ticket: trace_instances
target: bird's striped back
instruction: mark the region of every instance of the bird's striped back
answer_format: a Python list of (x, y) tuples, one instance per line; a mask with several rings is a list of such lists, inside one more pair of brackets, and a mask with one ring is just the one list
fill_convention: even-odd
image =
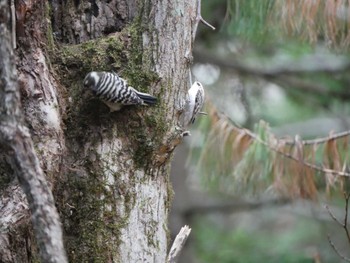
[(94, 94), (107, 104), (111, 109), (111, 105), (115, 104), (117, 106), (113, 107), (119, 109), (123, 105), (152, 105), (157, 102), (157, 98), (152, 96), (147, 93), (143, 93), (136, 90), (132, 87), (128, 85), (126, 81), (115, 73), (105, 72), (97, 72), (93, 71), (86, 76), (84, 80), (84, 86), (92, 90)]
[(126, 103), (127, 103), (128, 99), (127, 92), (128, 94), (128, 87), (126, 81), (121, 78), (115, 74), (107, 72), (103, 72), (100, 78), (98, 84), (97, 82), (96, 94), (98, 97), (109, 102)]

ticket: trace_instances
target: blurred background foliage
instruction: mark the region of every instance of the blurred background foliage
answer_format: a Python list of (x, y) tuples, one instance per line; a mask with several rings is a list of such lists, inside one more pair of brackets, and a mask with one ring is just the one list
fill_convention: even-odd
[[(284, 1), (268, 0), (227, 0), (225, 1), (203, 1), (202, 6), (202, 15), (219, 30), (213, 31), (202, 25), (195, 45), (195, 62), (193, 69), (194, 76), (205, 84), (208, 97), (217, 111), (224, 113), (233, 126), (247, 128), (256, 131), (259, 139), (275, 147), (280, 147), (281, 143), (273, 145), (270, 137), (289, 139), (282, 151), (299, 159), (294, 151), (303, 151), (303, 157), (308, 157), (308, 162), (327, 168), (348, 172), (347, 166), (349, 161), (347, 135), (336, 143), (326, 141), (320, 145), (296, 149), (296, 145), (291, 142), (298, 134), (302, 140), (329, 136), (330, 132), (334, 133), (349, 130), (350, 124), (348, 117), (350, 113), (349, 69), (350, 65), (348, 54), (350, 35), (350, 1), (317, 0), (313, 1), (288, 0)], [(199, 145), (198, 155), (192, 154), (192, 161), (201, 168), (200, 173), (210, 181), (224, 180), (222, 184), (228, 186), (227, 179), (216, 175), (234, 175), (228, 180), (242, 182), (248, 192), (255, 192), (253, 188), (267, 188), (269, 184), (276, 183), (276, 177), (283, 178), (276, 173), (283, 171), (283, 176), (295, 177), (284, 163), (278, 172), (273, 168), (281, 154), (273, 153), (260, 143), (252, 142), (247, 145), (238, 134), (233, 134), (232, 129), (221, 121), (213, 123), (213, 113), (208, 119), (202, 118), (199, 128), (203, 137), (201, 143), (192, 142)], [(315, 197), (314, 181), (321, 181), (318, 185), (339, 189), (342, 184), (334, 184), (338, 179), (330, 174), (319, 180), (325, 173), (315, 170), (310, 176), (308, 188), (314, 193), (306, 193), (303, 197)], [(271, 126), (271, 135), (263, 135), (268, 130), (255, 125), (262, 119)], [(234, 156), (238, 149), (242, 152), (239, 160)], [(335, 158), (324, 163), (325, 157), (331, 155)], [(298, 182), (291, 179), (290, 189)], [(265, 180), (261, 187), (255, 186)], [(215, 158), (220, 150), (220, 158)]]
[[(203, 83), (207, 97), (205, 110), (210, 115), (199, 117), (191, 131), (192, 136), (187, 139), (190, 156), (187, 160), (187, 177), (180, 189), (175, 189), (174, 213), (181, 211), (186, 223), (194, 226), (190, 242), (193, 256), (180, 262), (342, 262), (341, 256), (335, 252), (327, 239), (328, 234), (333, 238), (339, 251), (346, 255), (350, 245), (342, 227), (332, 221), (332, 217), (322, 206), (324, 202), (331, 204), (341, 221), (345, 216), (343, 191), (348, 192), (348, 177), (322, 172), (323, 167), (349, 173), (350, 152), (348, 135), (332, 140), (327, 139), (329, 135), (350, 130), (350, 61), (349, 57), (350, 37), (350, 0), (345, 0), (202, 0), (202, 18), (217, 28), (213, 31), (200, 23), (195, 44), (192, 71), (195, 78)], [(247, 199), (264, 202), (266, 197), (278, 200), (285, 197), (297, 204), (286, 220), (284, 210), (285, 204), (277, 205), (274, 209), (261, 207), (243, 212), (232, 210), (212, 213), (212, 208), (205, 212), (206, 203), (212, 204), (212, 198), (220, 197), (229, 202), (233, 200), (245, 203)], [(314, 170), (283, 155), (288, 155), (315, 165), (322, 170)], [(299, 216), (311, 208), (323, 210), (322, 221), (318, 215)], [(322, 143), (298, 144), (297, 140), (314, 140), (324, 138)], [(188, 216), (188, 211), (197, 211), (197, 206), (201, 206), (201, 216)], [(176, 169), (176, 160), (173, 169), (173, 178), (182, 176)], [(250, 223), (243, 227), (238, 218)], [(178, 155), (188, 151), (185, 147), (178, 151)], [(221, 206), (223, 201), (214, 201), (215, 205)], [(299, 198), (312, 199), (300, 203)], [(261, 144), (259, 140), (265, 141), (268, 145)], [(200, 192), (200, 197), (196, 196), (195, 191)], [(282, 154), (270, 148), (281, 150)]]

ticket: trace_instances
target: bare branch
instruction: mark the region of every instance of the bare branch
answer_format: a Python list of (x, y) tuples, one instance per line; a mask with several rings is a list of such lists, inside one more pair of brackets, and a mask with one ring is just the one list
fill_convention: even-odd
[(310, 140), (304, 140), (303, 143), (305, 145), (321, 144), (329, 141), (330, 140), (334, 140), (339, 139), (343, 137), (346, 137), (350, 135), (350, 130), (348, 131), (341, 132), (339, 133), (335, 133), (327, 137), (321, 138)]
[(23, 190), (26, 195), (31, 213), (31, 217), (40, 253), (41, 261), (51, 263), (64, 263), (68, 261), (66, 255), (63, 245), (62, 234), (62, 230), (58, 214), (54, 202), (53, 196), (46, 179), (35, 152), (32, 140), (28, 130), (24, 124), (24, 118), (20, 106), (20, 101), (19, 90), (17, 84), (16, 70), (14, 62), (14, 55), (11, 46), (10, 33), (7, 27), (8, 16), (7, 1), (0, 1), (0, 15), (3, 19), (0, 20), (0, 83), (0, 142), (2, 153), (6, 155), (9, 162)]
[(333, 214), (331, 210), (330, 212), (330, 209), (328, 205), (325, 205), (325, 208), (333, 220), (339, 224), (339, 225), (343, 227), (343, 224), (339, 221), (341, 220), (338, 220), (334, 214)]
[(209, 27), (213, 30), (215, 30), (215, 27), (210, 24), (205, 20), (202, 18), (201, 13), (201, 0), (197, 0), (197, 12), (192, 34), (193, 41), (195, 40), (196, 34), (198, 27), (198, 25), (200, 21), (204, 24)]
[(213, 30), (217, 29), (205, 20), (201, 17), (203, 16), (200, 16), (200, 21), (205, 24), (205, 25), (209, 27)]
[(348, 240), (349, 245), (350, 243), (350, 237), (349, 230), (347, 225), (348, 217), (348, 209), (350, 194), (348, 194), (344, 192), (345, 204), (345, 213), (344, 222), (343, 226), (346, 233), (347, 238)]
[(337, 249), (335, 245), (332, 241), (329, 235), (327, 235), (328, 240), (330, 244), (333, 249), (339, 256), (340, 257), (344, 260), (348, 262), (350, 262), (350, 259), (341, 254), (339, 250)]
[[(348, 226), (347, 222), (348, 220), (348, 208), (350, 196), (348, 193), (344, 192), (345, 204), (345, 210), (344, 223), (340, 222), (330, 210), (327, 204), (325, 207), (327, 210), (332, 219), (344, 228), (347, 238), (349, 245), (350, 243), (350, 238)], [(346, 256), (342, 255), (330, 238), (329, 234), (328, 236), (328, 240), (330, 244), (334, 250), (340, 257), (346, 261), (350, 262), (350, 259), (345, 257)]]
[(184, 246), (187, 239), (190, 234), (191, 230), (186, 224), (185, 226), (181, 228), (180, 232), (178, 234), (175, 239), (168, 255), (167, 262), (170, 263), (176, 263), (180, 254), (180, 253)]
[[(331, 135), (327, 137), (314, 139), (308, 140), (303, 140), (302, 143), (304, 145), (311, 145), (322, 144), (327, 142), (331, 140), (336, 140), (341, 138), (346, 137), (350, 135), (350, 130), (346, 131), (332, 134)], [(284, 140), (286, 144), (290, 145), (294, 145), (296, 141), (292, 140)]]

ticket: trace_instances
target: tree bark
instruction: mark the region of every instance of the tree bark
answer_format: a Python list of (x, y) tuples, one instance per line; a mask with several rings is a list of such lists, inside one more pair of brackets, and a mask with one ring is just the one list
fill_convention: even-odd
[[(16, 1), (16, 18), (17, 44), (16, 57), (19, 83), (25, 115), (40, 163), (54, 191), (54, 195), (64, 228), (65, 245), (70, 262), (165, 262), (169, 237), (167, 222), (172, 193), (169, 177), (170, 163), (174, 149), (181, 141), (181, 135), (176, 128), (188, 87), (188, 58), (192, 51), (193, 34), (192, 29), (197, 13), (195, 1), (175, 1), (161, 0), (139, 1), (63, 1), (53, 0), (48, 3), (40, 1)], [(116, 71), (134, 87), (158, 97), (159, 103), (154, 107), (125, 107), (119, 112), (111, 113), (103, 103), (82, 90), (82, 79), (91, 70)], [(28, 225), (26, 204), (12, 208), (12, 217), (19, 214), (23, 216), (7, 225), (6, 229), (14, 229), (1, 236), (0, 243), (1, 254), (11, 251), (11, 256), (4, 262), (30, 262), (37, 258), (33, 235)], [(5, 200), (7, 191), (16, 184), (9, 179), (10, 183), (1, 184), (2, 194), (1, 200)], [(0, 174), (8, 175), (12, 172), (3, 160)], [(0, 219), (6, 209), (5, 203), (0, 203)], [(24, 243), (30, 244), (16, 253), (17, 246)], [(22, 193), (17, 190), (16, 195), (20, 200)]]
[[(67, 262), (66, 254), (63, 247), (62, 230), (57, 210), (55, 206), (51, 190), (47, 183), (45, 176), (40, 166), (28, 129), (24, 124), (24, 120), (20, 105), (19, 91), (17, 85), (13, 51), (11, 45), (11, 36), (7, 26), (9, 9), (4, 2), (0, 2), (0, 38), (2, 40), (0, 44), (0, 53), (2, 58), (0, 63), (0, 144), (2, 147), (2, 153), (6, 158), (18, 180), (25, 194), (28, 201), (34, 230), (40, 253), (40, 257), (43, 262), (62, 263)], [(1, 256), (6, 260), (10, 254)], [(12, 203), (5, 201), (6, 206)], [(15, 220), (18, 220), (16, 213)]]

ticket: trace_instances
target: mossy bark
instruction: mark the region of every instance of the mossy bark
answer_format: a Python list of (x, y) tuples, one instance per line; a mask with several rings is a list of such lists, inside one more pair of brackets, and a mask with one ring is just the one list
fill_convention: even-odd
[[(17, 59), (23, 105), (41, 163), (53, 188), (57, 206), (59, 210), (65, 233), (65, 243), (70, 262), (165, 262), (168, 242), (167, 221), (172, 192), (169, 180), (169, 169), (173, 150), (182, 140), (176, 128), (188, 84), (188, 57), (192, 50), (192, 26), (196, 13), (195, 1), (167, 1), (163, 0), (135, 1), (62, 1), (53, 0), (45, 4), (40, 1), (25, 2), (17, 11), (25, 14), (25, 19), (17, 21), (19, 32)], [(110, 113), (107, 107), (82, 89), (82, 79), (91, 70), (116, 71), (134, 87), (157, 97), (160, 102), (154, 107), (125, 107), (119, 112)], [(36, 259), (34, 246), (28, 246), (30, 257), (20, 262), (28, 262)], [(18, 244), (24, 238), (33, 243), (32, 235), (17, 235)], [(22, 226), (29, 221), (17, 221), (12, 227)], [(7, 249), (14, 251), (10, 244)], [(5, 262), (16, 262), (9, 259)]]

